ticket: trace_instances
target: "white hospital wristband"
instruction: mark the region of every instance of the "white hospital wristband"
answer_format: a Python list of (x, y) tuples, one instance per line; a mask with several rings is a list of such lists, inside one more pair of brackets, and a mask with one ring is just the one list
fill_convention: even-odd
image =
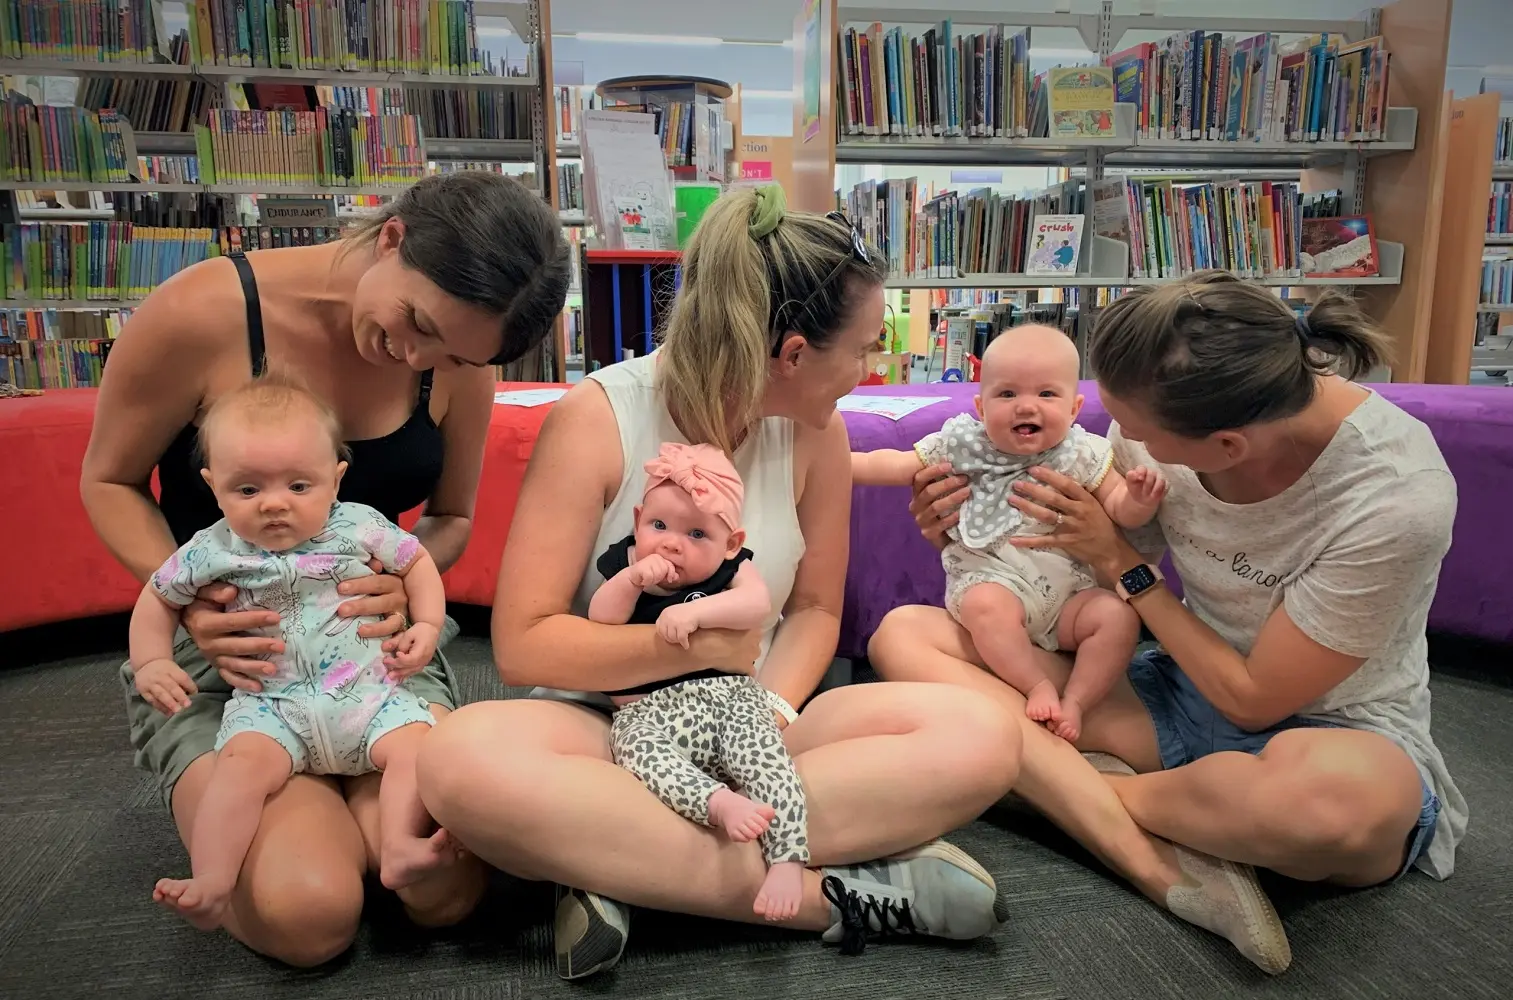
[(777, 693), (766, 689), (766, 696), (771, 706), (784, 720), (786, 724), (791, 724), (797, 719), (798, 714), (787, 700)]

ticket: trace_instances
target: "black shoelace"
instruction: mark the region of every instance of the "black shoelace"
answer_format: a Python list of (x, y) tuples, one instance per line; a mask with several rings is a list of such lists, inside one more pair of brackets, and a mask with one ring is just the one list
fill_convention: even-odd
[(871, 920), (874, 916), (880, 928), (875, 932), (881, 936), (897, 933), (918, 933), (913, 920), (909, 900), (898, 904), (892, 899), (881, 899), (870, 893), (865, 895), (853, 889), (848, 890), (842, 880), (832, 875), (822, 879), (822, 895), (839, 910), (842, 927), (841, 955), (859, 955), (864, 950)]

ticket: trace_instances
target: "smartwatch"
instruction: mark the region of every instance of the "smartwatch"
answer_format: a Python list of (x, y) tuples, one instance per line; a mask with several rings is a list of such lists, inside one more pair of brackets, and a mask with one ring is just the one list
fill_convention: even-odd
[(1115, 589), (1118, 596), (1127, 602), (1156, 586), (1165, 579), (1158, 567), (1142, 563), (1123, 573), (1118, 579)]

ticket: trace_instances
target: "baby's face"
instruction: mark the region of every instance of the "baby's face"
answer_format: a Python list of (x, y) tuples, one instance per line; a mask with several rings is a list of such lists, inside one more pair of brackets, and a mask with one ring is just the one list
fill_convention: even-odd
[[(1078, 364), (1075, 349), (1069, 342), (1059, 343), (1038, 332), (1021, 335), (1012, 329), (1002, 334), (984, 358), (978, 409), (989, 439), (1004, 454), (1031, 455), (1051, 449), (1065, 439), (1082, 403), (1077, 384)], [(1060, 331), (1048, 330), (1049, 335), (1068, 341)]]
[(209, 445), (211, 467), (203, 472), (230, 527), (240, 538), (270, 551), (285, 551), (320, 533), (329, 516), (346, 463), (338, 460), (328, 436), (315, 423), (295, 418), (250, 426), (230, 418), (220, 422)]
[(740, 552), (744, 533), (732, 530), (718, 517), (699, 510), (688, 493), (678, 485), (668, 482), (660, 485), (647, 494), (637, 514), (635, 537), (635, 555), (638, 560), (654, 553), (668, 560), (678, 571), (677, 588), (695, 584), (711, 577), (724, 561)]

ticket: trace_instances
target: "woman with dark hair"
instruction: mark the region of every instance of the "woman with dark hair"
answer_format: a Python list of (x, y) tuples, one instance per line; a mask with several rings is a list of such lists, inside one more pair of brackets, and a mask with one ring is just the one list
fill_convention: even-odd
[[(1161, 647), (1136, 656), (1124, 681), (1086, 718), (1076, 748), (1023, 718), (1022, 696), (985, 671), (969, 637), (942, 609), (914, 606), (892, 611), (870, 642), (871, 659), (882, 677), (957, 683), (991, 696), (1022, 721), (1024, 751), (1019, 793), (1172, 914), (1219, 933), (1268, 973), (1282, 972), (1292, 957), (1284, 929), (1250, 869), (1258, 865), (1298, 879), (1364, 887), (1388, 881), (1416, 866), (1438, 879), (1450, 875), (1468, 811), (1431, 736), (1425, 627), (1456, 511), (1456, 485), (1427, 427), (1376, 393), (1351, 381), (1386, 360), (1384, 336), (1343, 296), (1327, 295), (1300, 319), (1272, 293), (1216, 271), (1171, 284), (1135, 289), (1103, 311), (1091, 343), (1090, 362), (1114, 425), (1109, 433), (1120, 468), (1157, 463), (1170, 484), (1153, 535), (1125, 539), (1084, 488), (1047, 470), (1012, 502), (1054, 529), (1022, 544), (1056, 547), (1091, 566), (1134, 607)], [(927, 537), (937, 540), (956, 517), (962, 482), (940, 467), (921, 471), (912, 508)], [(1164, 546), (1181, 577), (1185, 601), (1166, 589), (1154, 562)], [(1042, 667), (1064, 680), (1068, 664), (1045, 652)]]
[[(812, 869), (803, 873), (802, 902), (792, 924), (859, 952), (868, 934), (900, 932), (969, 939), (989, 933), (999, 919), (995, 881), (963, 851), (935, 838), (974, 818), (1008, 789), (1017, 771), (1019, 730), (990, 703), (943, 685), (870, 684), (839, 688), (813, 697), (836, 652), (848, 551), (850, 480), (849, 441), (835, 404), (858, 384), (883, 321), (885, 263), (841, 216), (785, 211), (780, 187), (729, 192), (710, 208), (684, 253), (682, 282), (658, 351), (593, 373), (552, 408), (530, 460), (502, 563), (493, 614), (494, 654), (505, 683), (537, 687), (532, 698), (471, 704), (445, 719), (426, 739), (417, 766), (422, 797), (435, 819), (481, 857), (513, 875), (571, 885), (556, 911), (558, 973), (574, 979), (613, 966), (627, 942), (629, 904), (732, 919), (761, 920), (752, 903), (767, 873), (758, 843), (736, 843), (677, 814), (610, 758), (610, 700), (601, 694), (706, 669), (753, 675), (766, 690), (804, 788)], [(713, 444), (729, 454), (745, 486), (743, 528), (775, 611), (759, 630), (699, 629), (685, 647), (662, 640), (653, 626), (596, 623), (585, 616), (591, 596), (604, 581), (593, 556), (629, 533), (643, 489), (643, 465), (667, 442)]]
[[(422, 503), (426, 511), (413, 530), (442, 571), (456, 562), (468, 541), (492, 401), (495, 365), (518, 359), (551, 331), (570, 282), (570, 255), (554, 211), (512, 178), (465, 171), (421, 180), (338, 243), (266, 250), (204, 261), (172, 277), (143, 302), (116, 342), (102, 385), (80, 485), (84, 505), (100, 538), (136, 579), (145, 580), (179, 545), (221, 517), (196, 455), (197, 425), (215, 399), (273, 367), (291, 371), (335, 410), (352, 457), (340, 498), (374, 507), (392, 520)], [(252, 949), (295, 965), (316, 965), (344, 951), (353, 939), (362, 906), (364, 872), (376, 871), (379, 773), (341, 780), (299, 773), (268, 800), (224, 921), (225, 929)], [(283, 642), (242, 635), (245, 630), (279, 624), (274, 611), (222, 612), (236, 591), (224, 584), (207, 587), (185, 613), (174, 657), (197, 689), (186, 709), (164, 717), (136, 694), (130, 663), (122, 671), (136, 762), (152, 773), (184, 839), (207, 787), (217, 729), (232, 688), (258, 690)], [(482, 865), (468, 857), (399, 893), (411, 917), (424, 925), (452, 923), (472, 910), (484, 886)], [(361, 634), (388, 637), (404, 628), (406, 609), (401, 580), (382, 573), (341, 583), (344, 617), (379, 616)], [(410, 684), (441, 717), (458, 703), (440, 653)], [(149, 484), (155, 469), (161, 490), (156, 500)]]

